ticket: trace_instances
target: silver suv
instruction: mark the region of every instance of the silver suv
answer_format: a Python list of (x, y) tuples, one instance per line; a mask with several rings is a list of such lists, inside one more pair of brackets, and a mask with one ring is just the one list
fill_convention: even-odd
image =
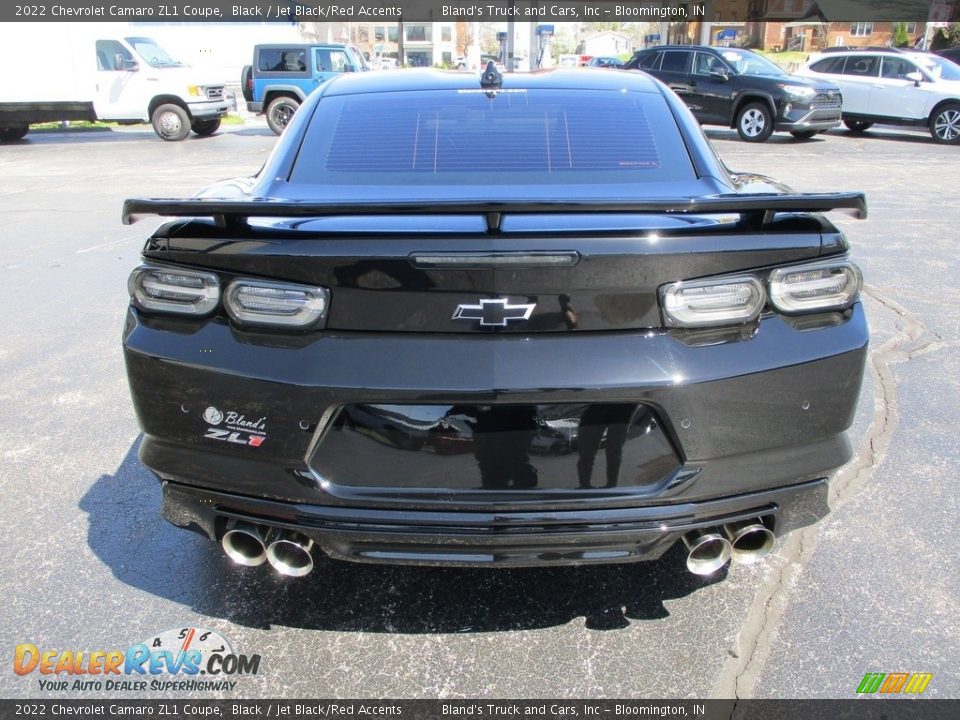
[(890, 49), (869, 49), (829, 50), (812, 55), (797, 74), (831, 80), (841, 88), (843, 122), (853, 132), (863, 132), (875, 123), (927, 127), (936, 142), (960, 145), (960, 67), (948, 60), (926, 52)]

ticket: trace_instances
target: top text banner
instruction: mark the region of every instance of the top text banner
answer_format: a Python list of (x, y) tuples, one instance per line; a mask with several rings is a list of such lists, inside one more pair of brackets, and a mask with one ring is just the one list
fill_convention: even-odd
[[(16, 1), (0, 5), (0, 22), (35, 21), (258, 22), (371, 22), (426, 21), (629, 22), (660, 22), (737, 21), (738, 3), (697, 0), (686, 2), (652, 2), (645, 0), (598, 0), (576, 2), (560, 0), (394, 0), (359, 2), (319, 2), (315, 0), (185, 0), (70, 0), (26, 2)], [(930, 18), (932, 9), (942, 10), (946, 3), (950, 8), (950, 15), (956, 19), (955, 0), (819, 0), (813, 3), (803, 3), (803, 10), (795, 11), (793, 2), (769, 2), (755, 4), (755, 15), (746, 20), (787, 22), (870, 21), (924, 22)], [(745, 20), (741, 11), (739, 21)]]

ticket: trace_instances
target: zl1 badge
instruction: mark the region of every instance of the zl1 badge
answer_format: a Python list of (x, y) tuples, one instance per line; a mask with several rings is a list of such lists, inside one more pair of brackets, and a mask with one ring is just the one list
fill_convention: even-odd
[(247, 419), (245, 415), (234, 411), (223, 412), (213, 406), (209, 406), (203, 413), (203, 419), (211, 426), (223, 425), (223, 427), (208, 427), (203, 438), (251, 447), (260, 447), (266, 439), (266, 416), (253, 420)]

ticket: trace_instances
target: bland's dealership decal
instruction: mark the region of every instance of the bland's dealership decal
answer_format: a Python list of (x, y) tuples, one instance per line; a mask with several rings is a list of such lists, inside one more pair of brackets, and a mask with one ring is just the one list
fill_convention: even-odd
[[(209, 406), (203, 413), (203, 418), (209, 426), (204, 436), (208, 439), (253, 447), (259, 447), (266, 440), (266, 417), (250, 419), (243, 414), (233, 411), (223, 412), (213, 406)], [(223, 427), (214, 427), (222, 424), (223, 422)]]
[(259, 672), (261, 659), (259, 654), (248, 655), (236, 653), (231, 644), (222, 634), (204, 628), (187, 627), (169, 630), (130, 646), (125, 650), (61, 650), (42, 648), (29, 642), (16, 645), (13, 666), (14, 672), (21, 676), (37, 676), (38, 689), (45, 691), (91, 690), (117, 692), (140, 692), (148, 690), (183, 691), (233, 691), (238, 681), (233, 677), (255, 675)]

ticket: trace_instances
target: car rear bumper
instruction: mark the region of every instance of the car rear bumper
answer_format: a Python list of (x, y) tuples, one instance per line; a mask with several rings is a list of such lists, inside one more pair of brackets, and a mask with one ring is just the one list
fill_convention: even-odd
[(247, 109), (249, 113), (259, 114), (263, 112), (263, 102), (249, 101), (247, 103)]
[(163, 514), (172, 524), (198, 531), (217, 542), (232, 523), (243, 522), (270, 530), (294, 530), (308, 537), (330, 558), (369, 563), (469, 566), (528, 566), (614, 563), (657, 559), (684, 535), (694, 530), (714, 528), (727, 523), (762, 518), (777, 536), (814, 523), (828, 513), (826, 479), (819, 479), (794, 486), (707, 501), (648, 507), (537, 512), (512, 511), (490, 512), (409, 511), (402, 513), (386, 510), (293, 504), (210, 491), (166, 481), (163, 486)]
[[(795, 489), (819, 482), (851, 457), (846, 434), (855, 412), (867, 349), (867, 322), (859, 303), (846, 312), (791, 318), (769, 315), (750, 327), (693, 332), (547, 333), (532, 336), (328, 332), (299, 337), (244, 333), (216, 319), (198, 323), (146, 317), (131, 309), (123, 341), (132, 397), (144, 434), (140, 457), (165, 483), (167, 517), (177, 525), (194, 524), (217, 540), (230, 521), (243, 518), (268, 526), (297, 527), (333, 556), (372, 562), (610, 562), (655, 557), (688, 530), (746, 516), (771, 518), (776, 534), (817, 520), (827, 510), (784, 511)], [(622, 480), (604, 484), (603, 463), (611, 463), (612, 426), (596, 437), (589, 464), (594, 474), (582, 485), (583, 442), (585, 409), (623, 406), (640, 409), (655, 421), (624, 435)], [(580, 424), (554, 425), (549, 435), (496, 424), (483, 441), (465, 428), (490, 409), (529, 413), (531, 408), (555, 408), (555, 417), (580, 417)], [(384, 408), (393, 413), (372, 420), (341, 422), (345, 408)], [(526, 474), (498, 466), (492, 471), (507, 481), (486, 483), (484, 463), (506, 457)], [(440, 407), (451, 409), (427, 430), (410, 424)], [(394, 410), (419, 409), (408, 417)]]

